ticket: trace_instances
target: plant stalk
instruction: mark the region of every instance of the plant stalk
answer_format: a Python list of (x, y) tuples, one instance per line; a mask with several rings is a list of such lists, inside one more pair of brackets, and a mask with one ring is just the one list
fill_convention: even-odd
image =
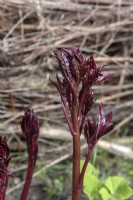
[[(4, 184), (0, 186), (0, 200), (5, 200), (6, 198), (6, 191), (8, 184), (8, 175), (5, 174), (5, 176), (3, 182), (5, 182), (1, 184)], [(3, 173), (5, 173), (4, 170)], [(1, 179), (1, 181), (2, 181), (2, 180)]]
[(81, 194), (81, 188), (79, 188), (79, 183), (78, 185), (80, 174), (80, 137), (79, 135), (75, 135), (74, 137), (73, 135), (73, 178), (72, 182), (73, 180), (72, 187), (72, 200), (80, 200)]
[(29, 161), (28, 166), (27, 173), (24, 186), (23, 189), (20, 200), (26, 200), (27, 198), (27, 197), (29, 190), (31, 184), (32, 178), (34, 167), (35, 166), (34, 159), (33, 161)]
[(75, 133), (73, 135), (73, 169), (72, 186), (72, 200), (80, 200), (81, 194), (81, 188), (78, 187), (79, 183), (78, 185), (80, 174), (80, 133), (78, 119), (77, 115), (77, 111), (76, 106), (73, 106), (73, 108), (71, 114), (72, 118), (72, 122)]
[(83, 183), (84, 177), (86, 170), (87, 167), (89, 162), (90, 162), (90, 158), (91, 158), (92, 151), (88, 150), (88, 155), (87, 156), (84, 164), (82, 170), (80, 174), (79, 183), (79, 187), (83, 188), (81, 187), (83, 187)]

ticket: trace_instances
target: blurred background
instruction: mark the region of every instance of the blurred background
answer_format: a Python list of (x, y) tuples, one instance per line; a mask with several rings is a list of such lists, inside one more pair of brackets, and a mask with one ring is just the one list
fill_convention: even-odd
[[(95, 96), (97, 100), (93, 115), (97, 115), (99, 102), (103, 102), (106, 112), (113, 111), (113, 121), (115, 125), (115, 129), (112, 134), (108, 136), (99, 142), (92, 158), (92, 163), (100, 170), (100, 174), (103, 180), (112, 175), (121, 175), (127, 178), (133, 187), (133, 170), (132, 166), (133, 154), (133, 64), (133, 0), (127, 0), (53, 0), (0, 0), (0, 103), (0, 135), (7, 137), (11, 152), (12, 161), (11, 165), (16, 167), (14, 174), (14, 178), (10, 180), (8, 189), (7, 200), (18, 199), (22, 188), (22, 182), (25, 176), (27, 155), (25, 142), (20, 129), (20, 121), (25, 109), (31, 107), (38, 114), (41, 128), (39, 143), (39, 154), (31, 190), (29, 196), (29, 200), (52, 199), (70, 199), (71, 193), (71, 169), (72, 143), (71, 138), (61, 107), (59, 94), (53, 85), (49, 82), (49, 76), (54, 81), (56, 74), (60, 73), (53, 53), (63, 47), (80, 47), (83, 53), (88, 57), (93, 54), (98, 66), (107, 65), (104, 72), (113, 73), (113, 76), (101, 85), (94, 86)], [(82, 143), (82, 158), (86, 155), (87, 147), (83, 138)]]

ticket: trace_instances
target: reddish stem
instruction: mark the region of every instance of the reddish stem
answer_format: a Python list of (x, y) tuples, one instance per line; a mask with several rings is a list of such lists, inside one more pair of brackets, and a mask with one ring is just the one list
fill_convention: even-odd
[[(8, 177), (9, 176), (5, 175), (4, 185), (0, 192), (0, 200), (5, 200), (6, 196), (6, 191), (8, 184)], [(3, 171), (3, 173), (4, 173), (4, 172)]]
[(71, 134), (74, 135), (75, 133), (75, 132), (70, 121), (66, 110), (66, 106), (65, 106), (64, 102), (62, 102), (62, 106), (65, 117), (70, 130)]
[(31, 159), (28, 163), (27, 175), (26, 176), (25, 182), (21, 196), (20, 200), (26, 200), (30, 186), (31, 184), (33, 172), (35, 164), (34, 159), (31, 161)]
[(73, 173), (72, 188), (72, 200), (80, 200), (81, 194), (81, 188), (78, 187), (79, 184), (78, 183), (80, 175), (80, 139), (79, 134), (77, 134), (73, 136)]
[(81, 99), (79, 103), (78, 116), (79, 120), (81, 116), (81, 113), (83, 106), (86, 95), (86, 91), (84, 91), (82, 95)]
[(82, 188), (83, 186), (84, 174), (85, 176), (86, 169), (90, 160), (92, 152), (92, 150), (90, 151), (89, 147), (88, 150), (88, 154), (84, 163), (82, 170), (80, 174), (79, 181), (79, 187)]
[(78, 120), (77, 113), (77, 106), (75, 105), (73, 105), (73, 108), (71, 114), (72, 118), (72, 122), (75, 133), (73, 136), (73, 169), (72, 186), (72, 200), (80, 200), (81, 194), (81, 188), (78, 187), (78, 183), (80, 175), (80, 133)]
[(4, 193), (0, 193), (0, 200), (5, 200), (5, 193), (3, 192)]

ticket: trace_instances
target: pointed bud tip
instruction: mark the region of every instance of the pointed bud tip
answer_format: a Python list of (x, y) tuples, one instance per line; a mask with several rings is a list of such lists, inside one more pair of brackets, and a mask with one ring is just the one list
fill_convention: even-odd
[(32, 138), (32, 135), (39, 135), (39, 126), (38, 117), (31, 108), (27, 108), (25, 111), (24, 116), (22, 118), (21, 123), (21, 127), (23, 134), (29, 136), (27, 135), (31, 135)]

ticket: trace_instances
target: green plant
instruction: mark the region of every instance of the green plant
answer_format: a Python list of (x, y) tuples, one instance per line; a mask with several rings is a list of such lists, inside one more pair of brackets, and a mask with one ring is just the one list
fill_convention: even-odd
[(44, 177), (47, 178), (47, 182), (45, 178), (45, 182), (48, 185), (43, 188), (44, 190), (47, 194), (47, 197), (46, 195), (45, 200), (50, 200), (57, 197), (57, 196), (61, 196), (63, 192), (64, 187), (63, 184), (63, 178), (64, 177), (60, 176), (57, 178), (53, 178), (53, 179), (50, 177), (46, 175), (46, 176)]
[[(57, 199), (59, 198), (60, 199), (64, 198), (66, 196), (67, 190), (66, 185), (68, 185), (70, 181), (71, 175), (71, 166), (69, 162), (64, 162), (66, 163), (61, 163), (47, 169), (37, 176), (37, 180), (41, 183), (44, 183), (43, 190), (45, 194), (46, 194), (44, 199), (46, 200)], [(40, 170), (42, 167), (41, 165), (37, 165), (35, 168), (36, 171)]]
[[(85, 175), (83, 184), (84, 188), (83, 190), (89, 200), (125, 200), (132, 196), (133, 192), (128, 182), (124, 177), (118, 176), (111, 176), (107, 178), (104, 182), (104, 183), (102, 182), (100, 177), (99, 174), (99, 170), (94, 167), (90, 162), (89, 165), (87, 167)], [(81, 160), (80, 162), (81, 168), (82, 168), (84, 164), (84, 160)]]

